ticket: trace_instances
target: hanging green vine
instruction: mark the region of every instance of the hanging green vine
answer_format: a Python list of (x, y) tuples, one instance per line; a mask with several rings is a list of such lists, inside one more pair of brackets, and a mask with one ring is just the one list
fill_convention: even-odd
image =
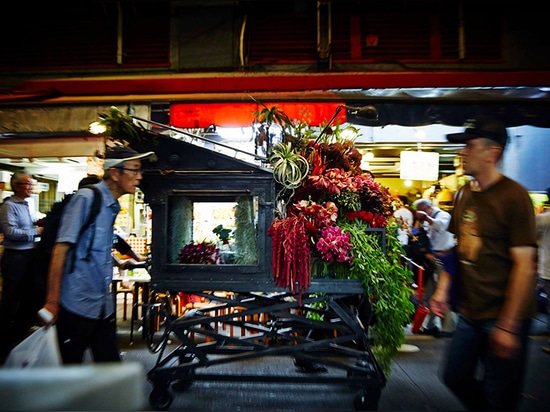
[(388, 375), (391, 369), (391, 361), (405, 340), (404, 326), (409, 323), (414, 312), (414, 306), (410, 299), (412, 292), (412, 273), (401, 264), (400, 257), (402, 250), (396, 235), (396, 224), (391, 221), (386, 229), (386, 254), (382, 249), (380, 235), (367, 233), (368, 225), (355, 222), (342, 221), (337, 224), (346, 232), (350, 233), (350, 241), (353, 245), (352, 252), (354, 257), (349, 273), (349, 278), (361, 280), (363, 286), (370, 299), (375, 315), (375, 321), (372, 327), (376, 358), (384, 372)]

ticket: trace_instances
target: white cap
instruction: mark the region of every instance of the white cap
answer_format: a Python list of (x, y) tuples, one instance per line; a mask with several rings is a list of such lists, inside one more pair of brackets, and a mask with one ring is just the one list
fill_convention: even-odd
[(105, 158), (104, 162), (103, 167), (106, 170), (113, 167), (121, 166), (127, 161), (147, 158), (155, 154), (153, 152), (139, 153), (127, 146), (115, 146), (106, 150), (105, 154)]

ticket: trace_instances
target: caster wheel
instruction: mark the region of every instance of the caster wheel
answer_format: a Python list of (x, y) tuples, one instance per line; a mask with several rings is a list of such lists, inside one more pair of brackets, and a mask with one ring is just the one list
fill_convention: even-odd
[(167, 388), (161, 388), (155, 387), (152, 391), (149, 396), (149, 402), (152, 408), (156, 410), (167, 410), (171, 405), (173, 401), (173, 396)]
[(373, 395), (369, 395), (366, 390), (362, 390), (355, 395), (354, 403), (354, 407), (356, 411), (376, 411), (378, 408), (378, 398)]

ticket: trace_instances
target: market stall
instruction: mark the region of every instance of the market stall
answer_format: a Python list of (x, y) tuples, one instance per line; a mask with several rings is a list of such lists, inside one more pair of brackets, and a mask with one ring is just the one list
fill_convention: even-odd
[[(358, 410), (376, 410), (391, 359), (404, 339), (403, 327), (413, 310), (409, 297), (410, 274), (399, 262), (401, 249), (391, 227), (391, 199), (386, 190), (360, 169), (360, 154), (354, 150), (352, 142), (302, 139), (303, 146), (285, 142), (272, 143), (269, 158), (228, 151), (214, 142), (149, 135), (132, 144), (137, 151), (153, 150), (156, 155), (153, 162), (145, 163), (141, 188), (152, 211), (151, 288), (160, 298), (152, 297), (144, 326), (163, 321), (160, 338), (149, 340), (151, 350), (159, 355), (156, 364), (147, 374), (154, 387), (148, 399), (155, 409), (168, 409), (173, 401), (173, 385), (186, 389), (195, 381), (206, 380), (229, 381), (247, 380), (286, 383), (330, 383), (347, 385), (355, 394), (353, 405)], [(292, 357), (300, 365), (321, 364), (330, 369), (330, 374), (286, 376), (214, 374), (215, 366), (265, 356)], [(210, 305), (177, 314), (165, 300), (182, 292), (203, 297)], [(168, 352), (168, 341), (178, 341), (177, 348)], [(290, 164), (301, 163), (298, 171)]]

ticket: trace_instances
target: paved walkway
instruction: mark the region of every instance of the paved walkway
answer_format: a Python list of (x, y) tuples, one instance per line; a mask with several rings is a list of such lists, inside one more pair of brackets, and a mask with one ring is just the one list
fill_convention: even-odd
[[(284, 376), (295, 376), (296, 370), (290, 358), (272, 357), (215, 367), (225, 369), (232, 374), (248, 374), (253, 373), (282, 374), (281, 383), (268, 383), (248, 381), (228, 382), (197, 381), (183, 392), (174, 391), (174, 400), (169, 411), (203, 412), (210, 411), (252, 411), (256, 412), (295, 411), (354, 411), (355, 391), (346, 386), (322, 383), (308, 384), (284, 384)], [(418, 352), (401, 352), (393, 363), (392, 372), (381, 394), (378, 411), (463, 411), (463, 407), (441, 382), (438, 374), (445, 348), (450, 339), (413, 335), (407, 331), (406, 344), (418, 347)], [(542, 352), (541, 348), (547, 341), (545, 317), (541, 315), (534, 323), (529, 358), (529, 368), (521, 411), (547, 411), (550, 404), (550, 356)], [(124, 359), (129, 361), (136, 360), (142, 362), (148, 371), (153, 367), (158, 355), (149, 353), (138, 334), (133, 345), (129, 346), (128, 329), (121, 325), (121, 347), (124, 352)], [(152, 390), (148, 384), (147, 395)]]

